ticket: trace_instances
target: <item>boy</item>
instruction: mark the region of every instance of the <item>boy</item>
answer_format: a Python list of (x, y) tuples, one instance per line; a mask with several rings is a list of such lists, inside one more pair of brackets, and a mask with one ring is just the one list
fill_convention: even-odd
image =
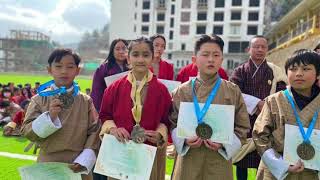
[[(218, 36), (213, 36), (203, 35), (196, 41), (194, 54), (193, 58), (198, 68), (199, 73), (194, 82), (195, 86), (193, 89), (192, 84), (192, 79), (186, 82), (177, 88), (173, 94), (173, 111), (169, 118), (171, 120), (175, 129), (172, 130), (172, 138), (177, 151), (179, 153), (174, 170), (173, 179), (176, 180), (219, 179), (224, 178), (227, 180), (233, 180), (231, 158), (240, 148), (242, 143), (246, 138), (246, 134), (250, 128), (249, 120), (245, 104), (238, 86), (228, 81), (222, 80), (217, 73), (223, 61), (223, 51), (224, 41)], [(234, 128), (233, 141), (231, 145), (226, 145), (214, 142), (209, 139), (205, 140), (202, 139), (197, 136), (195, 137), (185, 139), (177, 137), (176, 130), (176, 126), (179, 112), (180, 102), (193, 102), (193, 91), (194, 91), (199, 102), (203, 103), (207, 101), (209, 95), (218, 82), (221, 82), (220, 86), (217, 91), (215, 98), (207, 103), (216, 104), (234, 105), (235, 109)]]
[[(45, 90), (39, 92), (36, 96), (32, 97), (23, 123), (22, 132), (29, 140), (39, 143), (41, 147), (37, 162), (62, 162), (71, 164), (69, 167), (75, 172), (79, 172), (87, 174), (91, 171), (96, 159), (96, 152), (99, 146), (99, 140), (98, 136), (99, 130), (99, 123), (96, 112), (90, 97), (78, 91), (79, 87), (74, 82), (75, 77), (79, 74), (79, 70), (80, 57), (69, 49), (57, 49), (53, 51), (48, 60), (48, 73), (52, 76), (54, 80), (50, 81), (39, 88)], [(62, 92), (63, 88), (67, 92), (58, 96), (51, 96), (58, 91)], [(82, 174), (82, 179), (92, 179), (92, 174), (86, 175)], [(45, 89), (47, 85), (49, 88)]]
[[(257, 174), (257, 179), (303, 179), (314, 180), (318, 179), (317, 171), (309, 169), (305, 169), (303, 164), (300, 159), (295, 165), (289, 165), (289, 163), (283, 160), (282, 154), (284, 150), (285, 134), (285, 124), (289, 124), (298, 126), (299, 118), (300, 117), (302, 123), (307, 129), (312, 120), (315, 112), (319, 109), (320, 95), (319, 97), (320, 88), (315, 84), (320, 71), (320, 56), (315, 52), (304, 49), (293, 52), (295, 53), (285, 62), (285, 69), (289, 85), (286, 91), (281, 91), (267, 97), (261, 113), (258, 117), (253, 129), (253, 139), (255, 143), (257, 151), (261, 155), (262, 159), (259, 166)], [(319, 116), (317, 116), (314, 129), (320, 129), (320, 125)], [(294, 109), (289, 101), (292, 98), (295, 102)], [(298, 117), (293, 113), (296, 108)]]

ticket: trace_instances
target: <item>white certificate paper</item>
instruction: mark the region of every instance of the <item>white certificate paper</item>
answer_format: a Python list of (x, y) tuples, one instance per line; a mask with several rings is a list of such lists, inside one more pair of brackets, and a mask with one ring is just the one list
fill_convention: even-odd
[[(213, 133), (210, 139), (215, 142), (227, 144), (232, 144), (233, 137), (234, 131), (234, 125), (235, 107), (232, 105), (227, 105), (211, 104), (203, 120), (207, 124), (213, 129)], [(177, 127), (177, 136), (182, 138), (186, 138), (196, 136), (196, 128), (198, 124), (195, 111), (193, 102), (181, 102), (179, 111)], [(205, 103), (199, 103), (200, 109), (202, 109)]]
[[(284, 152), (284, 159), (292, 165), (296, 164), (296, 162), (300, 159), (296, 151), (299, 144), (303, 143), (303, 139), (302, 137), (298, 126), (293, 125), (285, 124), (285, 131)], [(311, 143), (315, 150), (315, 155), (313, 159), (309, 160), (303, 160), (301, 159), (304, 164), (305, 168), (317, 170), (319, 171), (320, 169), (320, 130), (314, 128), (310, 138)], [(308, 129), (304, 128), (305, 132), (308, 131), (306, 130)]]
[(180, 81), (176, 81), (161, 79), (157, 79), (164, 84), (167, 88), (170, 93), (180, 85), (181, 83)]
[(130, 140), (130, 141), (124, 144), (119, 142), (115, 137), (111, 135), (105, 134), (102, 141), (101, 148), (100, 148), (95, 167), (94, 172), (108, 176), (118, 179), (137, 180), (149, 180), (152, 168), (156, 153), (157, 148), (156, 147), (144, 144), (138, 144)]
[(120, 73), (110, 76), (105, 77), (104, 79), (107, 87), (111, 85), (112, 83), (121, 78), (127, 75), (128, 75), (129, 71), (125, 71), (125, 72)]

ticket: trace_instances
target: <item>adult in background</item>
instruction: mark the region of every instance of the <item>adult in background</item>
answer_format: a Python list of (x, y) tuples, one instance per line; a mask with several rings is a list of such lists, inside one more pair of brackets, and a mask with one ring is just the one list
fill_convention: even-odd
[(261, 111), (264, 104), (264, 99), (271, 94), (286, 88), (286, 77), (284, 73), (279, 67), (271, 63), (267, 62), (266, 57), (268, 49), (268, 44), (267, 39), (263, 36), (256, 36), (251, 39), (249, 46), (249, 53), (250, 57), (248, 61), (236, 68), (232, 74), (230, 80), (239, 86), (241, 90), (246, 104), (250, 119), (251, 128), (247, 135), (248, 136), (247, 143), (242, 147), (242, 151), (238, 155), (233, 161), (237, 167), (236, 172), (238, 180), (247, 180), (247, 168), (258, 168), (260, 161), (260, 157), (255, 149), (254, 144), (252, 140), (252, 129), (255, 122), (257, 118)]

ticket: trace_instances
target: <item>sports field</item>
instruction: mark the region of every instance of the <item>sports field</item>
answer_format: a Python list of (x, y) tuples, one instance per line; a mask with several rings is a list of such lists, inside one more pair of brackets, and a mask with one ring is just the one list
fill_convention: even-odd
[[(30, 143), (27, 139), (20, 137), (2, 137), (2, 128), (0, 128), (0, 180), (19, 180), (20, 178), (18, 172), (18, 168), (22, 166), (29, 165), (36, 162), (34, 161), (15, 158), (10, 158), (4, 153), (11, 153), (25, 155), (32, 155), (32, 150), (29, 152), (24, 152), (24, 147)], [(14, 82), (15, 85), (20, 84), (25, 85), (23, 84), (30, 83), (33, 87), (35, 82), (45, 83), (53, 78), (47, 75), (33, 75), (23, 74), (9, 73), (11, 74), (5, 73), (0, 74), (0, 84), (6, 84), (9, 82)], [(91, 88), (92, 81), (90, 77), (80, 77), (75, 80), (79, 85), (83, 92), (86, 88)], [(170, 175), (172, 170), (173, 164), (173, 160), (167, 159), (166, 175)], [(256, 171), (252, 169), (248, 172), (249, 180), (254, 180)], [(235, 167), (234, 169), (234, 175), (235, 173)]]

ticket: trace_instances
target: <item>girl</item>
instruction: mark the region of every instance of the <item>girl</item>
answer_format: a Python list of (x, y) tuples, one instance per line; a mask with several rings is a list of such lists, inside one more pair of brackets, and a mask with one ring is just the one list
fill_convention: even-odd
[[(152, 180), (164, 180), (165, 168), (159, 168), (158, 161), (165, 163), (165, 157), (159, 158), (159, 150), (167, 139), (167, 129), (164, 125), (168, 126), (168, 113), (171, 106), (171, 97), (166, 87), (161, 83), (156, 78), (149, 69), (153, 56), (153, 47), (151, 42), (144, 38), (140, 38), (131, 42), (129, 46), (128, 61), (132, 69), (128, 75), (116, 81), (105, 90), (103, 97), (99, 116), (103, 123), (103, 127), (101, 131), (100, 135), (107, 133), (115, 136), (121, 143), (131, 139), (139, 143), (144, 143), (158, 147), (156, 156), (150, 178)], [(136, 139), (130, 135), (136, 129), (141, 129), (145, 132), (143, 137)], [(141, 113), (141, 116), (136, 115)]]

